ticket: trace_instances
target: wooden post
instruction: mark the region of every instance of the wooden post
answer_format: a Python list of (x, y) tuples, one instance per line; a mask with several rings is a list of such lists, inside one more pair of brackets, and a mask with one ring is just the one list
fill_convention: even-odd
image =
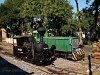
[(89, 65), (89, 75), (92, 75), (91, 64), (91, 59), (90, 55), (88, 55)]

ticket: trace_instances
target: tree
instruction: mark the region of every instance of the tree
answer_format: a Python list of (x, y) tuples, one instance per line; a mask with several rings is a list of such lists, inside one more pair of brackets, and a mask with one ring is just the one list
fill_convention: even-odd
[[(39, 1), (37, 0), (30, 0), (23, 4), (23, 9), (21, 14), (27, 18), (35, 17), (36, 18), (42, 18), (43, 20), (43, 25), (45, 25), (48, 29), (52, 29), (57, 30), (57, 35), (62, 35), (64, 33), (68, 33), (69, 29), (70, 28), (65, 28), (68, 27), (70, 25), (72, 17), (72, 6), (70, 5), (69, 4), (67, 0), (46, 0), (48, 1), (44, 0)], [(66, 29), (65, 32), (63, 32), (64, 30), (62, 29)]]
[[(5, 0), (4, 5), (3, 3), (0, 7), (1, 12), (0, 10), (0, 23), (1, 27), (7, 28), (8, 27), (13, 34), (19, 34), (19, 32), (29, 29), (26, 27), (30, 27), (26, 25), (30, 25), (30, 21), (33, 25), (32, 21), (33, 23), (33, 18), (39, 18), (43, 20), (43, 24), (46, 28), (50, 29), (54, 29), (52, 30), (57, 31), (55, 35), (61, 35), (66, 36), (64, 35), (70, 36), (73, 32), (72, 30), (74, 26), (72, 23), (72, 7), (67, 0), (47, 0), (49, 1), (41, 0), (42, 1), (36, 0), (26, 0), (28, 1), (24, 0)], [(23, 18), (24, 16), (24, 22), (21, 22), (20, 19)], [(39, 23), (35, 23), (33, 24), (37, 24)], [(23, 25), (24, 23), (24, 27)]]
[[(20, 28), (18, 27), (20, 27), (18, 23), (18, 21), (21, 15), (20, 16), (21, 4), (25, 2), (25, 0), (5, 0), (4, 4), (1, 5), (0, 8), (1, 6), (0, 11), (1, 9), (0, 14), (0, 21), (1, 19), (0, 23), (1, 27), (5, 28), (6, 30), (8, 26), (9, 27), (11, 32), (11, 33), (15, 34), (19, 34), (20, 32)], [(16, 29), (17, 29), (17, 30), (16, 31)]]
[[(94, 17), (93, 24), (91, 26), (91, 30), (90, 28), (91, 36), (94, 31), (96, 33), (95, 36), (96, 34), (95, 38), (100, 38), (100, 34), (99, 27), (97, 23), (98, 21), (98, 17), (100, 13), (100, 8), (99, 10), (100, 6), (100, 1), (98, 0), (94, 0), (92, 4), (91, 3), (90, 7), (85, 9), (85, 11), (92, 12), (90, 14)], [(92, 0), (86, 0), (87, 4)]]
[[(80, 44), (83, 45), (82, 36), (82, 28), (80, 24), (80, 15), (78, 15), (79, 23), (78, 24), (79, 28), (78, 26), (79, 30), (79, 32)], [(79, 1), (75, 0), (77, 9), (77, 13), (79, 14), (79, 11), (78, 2)]]
[[(72, 17), (72, 6), (70, 5), (69, 4), (67, 0), (66, 1), (62, 0), (56, 0), (58, 1), (54, 0), (50, 0), (45, 2), (45, 6), (42, 13), (45, 15), (43, 16), (47, 16), (48, 20), (47, 18), (48, 21), (47, 26), (48, 24), (48, 28), (52, 28), (56, 29), (58, 33), (56, 34), (59, 35), (64, 35), (65, 34), (66, 36), (66, 32), (67, 34), (70, 30), (70, 26)], [(48, 9), (50, 10), (45, 10)]]

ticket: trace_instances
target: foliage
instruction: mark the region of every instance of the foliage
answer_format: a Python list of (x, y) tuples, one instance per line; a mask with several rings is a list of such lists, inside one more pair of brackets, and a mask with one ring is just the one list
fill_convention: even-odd
[[(100, 26), (96, 25), (95, 27), (96, 21), (94, 20), (96, 20), (95, 16), (99, 15), (96, 13), (93, 13), (96, 11), (97, 12), (96, 4), (98, 5), (97, 7), (100, 8), (100, 1), (98, 0), (94, 0), (90, 7), (84, 9), (73, 15), (72, 9), (74, 8), (69, 4), (68, 0), (5, 0), (4, 4), (1, 4), (0, 7), (0, 28), (2, 27), (7, 29), (11, 33), (13, 33), (17, 35), (21, 32), (22, 28), (21, 27), (22, 23), (24, 25), (23, 27), (23, 31), (28, 31), (33, 29), (30, 28), (30, 24), (31, 26), (32, 24), (37, 27), (38, 23), (33, 23), (33, 19), (35, 18), (39, 18), (43, 19), (43, 23), (42, 24), (49, 30), (51, 29), (55, 35), (66, 36), (75, 36), (75, 35), (78, 30), (79, 24), (78, 26), (79, 21), (82, 28), (83, 31), (88, 32), (92, 30), (94, 27), (95, 31), (99, 34), (97, 35), (98, 37), (100, 32), (99, 30)], [(80, 16), (80, 20), (78, 20), (77, 16)], [(90, 3), (88, 2), (92, 0), (87, 0), (87, 3)], [(99, 8), (98, 10), (98, 13), (100, 12)], [(23, 23), (21, 19), (21, 18), (23, 18)]]
[[(94, 38), (100, 38), (100, 33), (99, 28), (100, 26), (97, 25), (98, 19), (99, 14), (100, 16), (100, 1), (98, 0), (94, 0), (92, 4), (91, 3), (90, 7), (84, 9), (84, 12), (87, 13), (88, 13), (88, 17), (90, 17), (88, 19), (90, 26), (91, 24), (90, 29), (91, 34), (92, 36), (93, 32), (97, 33), (95, 35), (96, 37)], [(86, 0), (86, 3), (89, 4), (91, 0)]]
[[(69, 22), (69, 18), (70, 20), (72, 16), (72, 6), (70, 5), (69, 4), (67, 0), (66, 1), (64, 0), (46, 0), (48, 1), (44, 0), (39, 1), (37, 0), (33, 0), (35, 1), (29, 0), (31, 1), (27, 1), (25, 4), (24, 3), (22, 7), (23, 9), (21, 13), (21, 14), (27, 18), (35, 17), (36, 18), (42, 18), (43, 20), (43, 25), (45, 25), (48, 29), (52, 29), (51, 28), (55, 30), (57, 30), (58, 33), (56, 34), (61, 35), (61, 31), (63, 34), (63, 29), (64, 27), (69, 25), (71, 21), (71, 19)], [(66, 32), (68, 30), (67, 28)]]
[(4, 4), (1, 4), (0, 9), (1, 10), (0, 13), (0, 23), (1, 27), (5, 28), (6, 29), (10, 28), (8, 29), (10, 29), (10, 33), (19, 34), (20, 30), (20, 24), (19, 26), (18, 21), (20, 17), (20, 12), (21, 8), (20, 10), (21, 6), (21, 4), (26, 0), (5, 0)]

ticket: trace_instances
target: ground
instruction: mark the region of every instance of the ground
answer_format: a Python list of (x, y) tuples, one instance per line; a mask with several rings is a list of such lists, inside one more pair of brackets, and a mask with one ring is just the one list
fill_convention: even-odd
[[(1, 65), (0, 66), (0, 70), (4, 71), (0, 73), (0, 75), (14, 75), (18, 74), (19, 75), (19, 74), (24, 75), (89, 75), (88, 66), (88, 60), (87, 56), (90, 54), (91, 56), (91, 52), (92, 48), (91, 48), (87, 46), (86, 45), (83, 49), (85, 50), (86, 55), (84, 59), (79, 61), (73, 61), (61, 58), (57, 58), (54, 62), (53, 64), (46, 66), (37, 66), (34, 64), (33, 64), (26, 62), (23, 61), (15, 58), (15, 57), (12, 56), (12, 50), (13, 52), (12, 45), (13, 44), (0, 43), (0, 64), (3, 64)], [(92, 72), (93, 75), (100, 75), (100, 59), (97, 59), (91, 58)], [(7, 65), (7, 66), (4, 65), (8, 64)], [(5, 73), (3, 72), (6, 71)]]

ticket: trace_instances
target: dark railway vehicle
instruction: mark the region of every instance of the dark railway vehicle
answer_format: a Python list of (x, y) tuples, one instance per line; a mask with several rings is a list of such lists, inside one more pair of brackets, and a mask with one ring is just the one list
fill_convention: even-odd
[(39, 27), (41, 28), (38, 28), (38, 31), (41, 37), (40, 41), (41, 40), (40, 42), (36, 42), (34, 38), (34, 36), (17, 36), (12, 39), (16, 39), (17, 41), (16, 45), (14, 42), (13, 47), (13, 52), (15, 56), (27, 61), (30, 61), (38, 65), (46, 65), (52, 63), (53, 63), (53, 62), (55, 59), (53, 48), (52, 50), (50, 49), (49, 49), (48, 45), (44, 42), (43, 41), (43, 36), (45, 32), (45, 30), (43, 27)]
[[(52, 50), (53, 47), (54, 52), (57, 57), (62, 57), (67, 59), (76, 60), (74, 61), (81, 60), (83, 57), (84, 59), (85, 54), (84, 50), (83, 50), (81, 46), (80, 48), (79, 42), (79, 38), (77, 37), (61, 37), (55, 36), (51, 37), (53, 36), (48, 36), (48, 35), (47, 31), (44, 37), (43, 36), (43, 40), (47, 45), (48, 43), (48, 47)], [(39, 39), (40, 37), (37, 31), (33, 31), (33, 33), (35, 36), (36, 41), (38, 42), (41, 40)]]

